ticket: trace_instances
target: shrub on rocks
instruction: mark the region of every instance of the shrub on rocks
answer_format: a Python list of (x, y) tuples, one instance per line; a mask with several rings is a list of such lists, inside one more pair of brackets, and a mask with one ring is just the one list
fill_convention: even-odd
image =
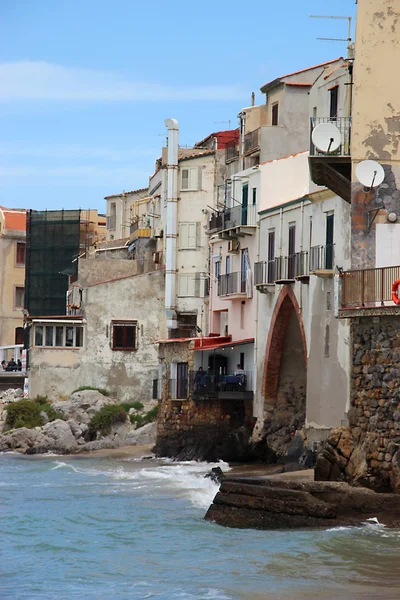
[(116, 424), (125, 422), (128, 414), (122, 405), (115, 405), (109, 404), (100, 409), (91, 419), (89, 423), (89, 432), (91, 436), (95, 436), (98, 433), (103, 436), (108, 435), (111, 431), (112, 426)]
[(102, 395), (107, 397), (110, 396), (110, 391), (104, 388), (99, 388), (91, 386), (80, 386), (71, 393), (71, 395), (77, 392), (88, 390), (97, 391), (102, 394)]
[(23, 399), (14, 402), (8, 406), (5, 426), (5, 430), (15, 429), (23, 427), (33, 429), (33, 428), (43, 426), (46, 421), (51, 422), (57, 419), (64, 419), (50, 404), (44, 403), (40, 400), (38, 401), (34, 401), (27, 399)]

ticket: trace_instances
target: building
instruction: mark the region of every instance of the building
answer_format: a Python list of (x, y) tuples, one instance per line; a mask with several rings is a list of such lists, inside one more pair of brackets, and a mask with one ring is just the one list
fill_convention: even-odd
[(26, 211), (22, 209), (12, 209), (0, 207), (0, 356), (1, 360), (11, 358), (12, 353), (15, 358), (14, 348), (1, 348), (5, 346), (11, 346), (23, 344), (24, 339), (23, 330), (23, 317), (25, 282), (26, 224)]
[[(29, 372), (29, 396), (45, 395), (54, 401), (68, 396), (80, 386), (90, 386), (107, 389), (122, 401), (147, 400), (153, 398), (153, 380), (158, 380), (159, 363), (155, 342), (159, 335), (163, 335), (164, 287), (165, 274), (161, 265), (150, 264), (143, 273), (137, 261), (97, 259), (83, 259), (79, 259), (79, 278), (71, 285), (69, 300), (70, 309), (68, 314), (46, 316), (34, 315), (27, 319), (30, 341), (28, 354)], [(157, 387), (154, 393), (157, 398)]]
[(124, 239), (129, 238), (131, 231), (131, 227), (138, 215), (137, 207), (141, 205), (141, 201), (146, 199), (148, 188), (139, 189), (112, 195), (106, 196), (107, 228), (107, 241)]

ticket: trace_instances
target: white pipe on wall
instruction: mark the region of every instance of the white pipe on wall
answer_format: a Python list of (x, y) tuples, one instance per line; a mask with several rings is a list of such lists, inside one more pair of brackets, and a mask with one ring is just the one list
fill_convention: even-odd
[(168, 329), (176, 329), (178, 325), (177, 321), (176, 304), (176, 284), (177, 262), (177, 201), (178, 179), (178, 136), (179, 128), (177, 119), (170, 118), (165, 120), (165, 124), (168, 129), (168, 156), (167, 173), (168, 177), (167, 208), (167, 223), (165, 240), (166, 260), (165, 259), (166, 269), (165, 304), (166, 320)]

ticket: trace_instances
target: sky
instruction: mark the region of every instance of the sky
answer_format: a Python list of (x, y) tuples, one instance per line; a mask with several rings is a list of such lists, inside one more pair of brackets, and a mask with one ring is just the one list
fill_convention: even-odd
[(172, 0), (0, 0), (0, 206), (40, 209), (96, 208), (105, 213), (104, 196), (146, 186), (166, 138), (165, 118), (174, 117), (180, 122), (180, 146), (192, 145), (215, 131), (237, 127), (240, 109), (251, 104), (251, 92), (256, 92), (256, 104), (265, 101), (259, 90), (265, 83), (281, 75), (345, 55), (347, 43), (316, 40), (320, 37), (347, 38), (347, 21), (309, 18), (310, 14), (353, 16), (353, 39), (355, 22), (355, 0), (253, 0), (247, 4), (237, 0), (204, 0), (195, 3)]

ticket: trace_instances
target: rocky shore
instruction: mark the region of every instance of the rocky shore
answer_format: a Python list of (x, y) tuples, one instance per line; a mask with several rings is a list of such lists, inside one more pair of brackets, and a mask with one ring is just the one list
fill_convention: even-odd
[(275, 529), (310, 528), (320, 528), (361, 525), (369, 519), (376, 519), (387, 527), (400, 527), (400, 496), (395, 494), (380, 494), (366, 488), (357, 488), (341, 482), (323, 482), (274, 479), (230, 477), (224, 479), (219, 490), (205, 516), (205, 520), (229, 527), (270, 530)]
[[(93, 416), (106, 406), (119, 404), (117, 400), (106, 396), (95, 390), (86, 390), (76, 392), (67, 400), (52, 403), (51, 407), (60, 417), (35, 427), (17, 427), (6, 431), (7, 409), (10, 404), (20, 399), (19, 391), (13, 395), (10, 390), (3, 397), (3, 403), (0, 424), (0, 452), (15, 451), (27, 454), (43, 454), (47, 453), (66, 454), (72, 454), (117, 448), (136, 445), (141, 446), (154, 446), (156, 431), (156, 423), (149, 423), (139, 428), (128, 417), (112, 425), (107, 435), (102, 435), (100, 431), (94, 435), (90, 428), (90, 423)], [(43, 410), (43, 421), (48, 418)]]

